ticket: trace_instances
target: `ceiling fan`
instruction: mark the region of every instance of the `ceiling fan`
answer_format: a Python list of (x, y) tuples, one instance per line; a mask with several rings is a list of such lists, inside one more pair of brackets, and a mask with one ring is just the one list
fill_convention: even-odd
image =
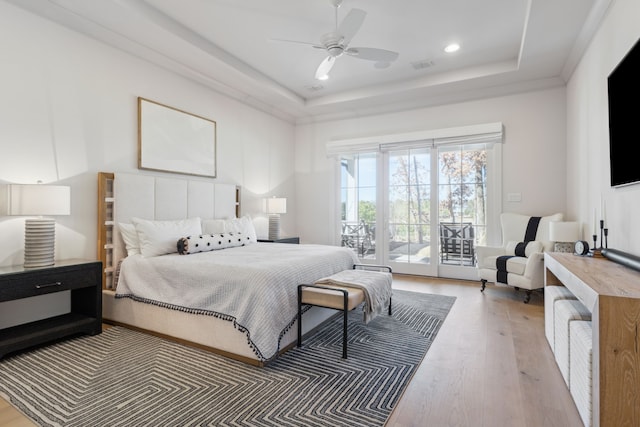
[(273, 39), (271, 40), (305, 44), (317, 49), (323, 49), (329, 54), (320, 64), (317, 69), (315, 75), (316, 79), (322, 80), (326, 80), (330, 71), (338, 58), (345, 54), (352, 57), (371, 61), (375, 61), (377, 68), (384, 68), (397, 59), (399, 54), (396, 52), (382, 49), (365, 47), (349, 47), (349, 44), (360, 28), (363, 23), (366, 16), (366, 12), (360, 9), (352, 9), (338, 26), (338, 9), (342, 4), (343, 0), (329, 0), (332, 5), (335, 9), (335, 27), (334, 31), (324, 34), (321, 38), (319, 43), (311, 43), (291, 40)]

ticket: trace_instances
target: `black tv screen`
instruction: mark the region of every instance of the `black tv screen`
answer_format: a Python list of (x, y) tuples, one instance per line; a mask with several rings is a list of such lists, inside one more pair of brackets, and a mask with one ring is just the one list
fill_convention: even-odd
[(640, 121), (640, 108), (638, 103), (640, 99), (640, 39), (625, 56), (608, 77), (609, 134), (610, 156), (611, 186), (616, 187), (640, 182), (640, 163), (635, 153), (640, 145), (640, 129), (638, 125)]

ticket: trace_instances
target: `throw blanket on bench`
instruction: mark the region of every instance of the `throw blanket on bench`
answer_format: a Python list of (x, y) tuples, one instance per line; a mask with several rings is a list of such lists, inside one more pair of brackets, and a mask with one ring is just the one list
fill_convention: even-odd
[(332, 285), (362, 289), (365, 297), (365, 302), (363, 310), (364, 314), (364, 323), (368, 323), (379, 314), (383, 312), (390, 300), (392, 292), (392, 273), (384, 272), (361, 270), (356, 269), (354, 270), (345, 270), (328, 277), (317, 280), (314, 284), (330, 286)]
[(535, 240), (539, 224), (542, 217), (530, 217), (525, 233), (524, 240), (516, 245), (515, 251), (515, 255), (506, 255), (497, 257), (496, 262), (497, 276), (495, 281), (502, 283), (508, 283), (507, 261), (514, 256), (524, 257), (526, 253), (526, 247), (529, 242)]

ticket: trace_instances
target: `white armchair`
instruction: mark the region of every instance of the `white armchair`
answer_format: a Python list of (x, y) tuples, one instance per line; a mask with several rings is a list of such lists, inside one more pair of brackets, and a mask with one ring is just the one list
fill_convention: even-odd
[(487, 282), (499, 283), (526, 290), (525, 303), (529, 303), (532, 290), (544, 288), (544, 252), (553, 250), (554, 242), (549, 240), (549, 223), (563, 220), (563, 214), (559, 213), (548, 216), (539, 217), (510, 213), (503, 213), (500, 218), (501, 222), (503, 245), (498, 247), (484, 246), (476, 246), (476, 254), (478, 274), (481, 281), (481, 291), (485, 290)]

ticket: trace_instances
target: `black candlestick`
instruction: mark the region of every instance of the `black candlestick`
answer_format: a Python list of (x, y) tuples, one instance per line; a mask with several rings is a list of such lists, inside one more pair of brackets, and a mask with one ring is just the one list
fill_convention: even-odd
[(601, 220), (599, 221), (600, 225), (600, 245), (601, 245), (599, 249), (602, 249), (602, 245), (604, 241), (603, 237), (604, 221), (605, 220)]
[(595, 234), (591, 237), (593, 237), (594, 246), (593, 247), (594, 252), (597, 248), (596, 245), (597, 247), (597, 235)]
[(605, 241), (604, 239), (605, 244), (605, 248), (608, 248), (608, 228), (604, 228), (604, 235)]

